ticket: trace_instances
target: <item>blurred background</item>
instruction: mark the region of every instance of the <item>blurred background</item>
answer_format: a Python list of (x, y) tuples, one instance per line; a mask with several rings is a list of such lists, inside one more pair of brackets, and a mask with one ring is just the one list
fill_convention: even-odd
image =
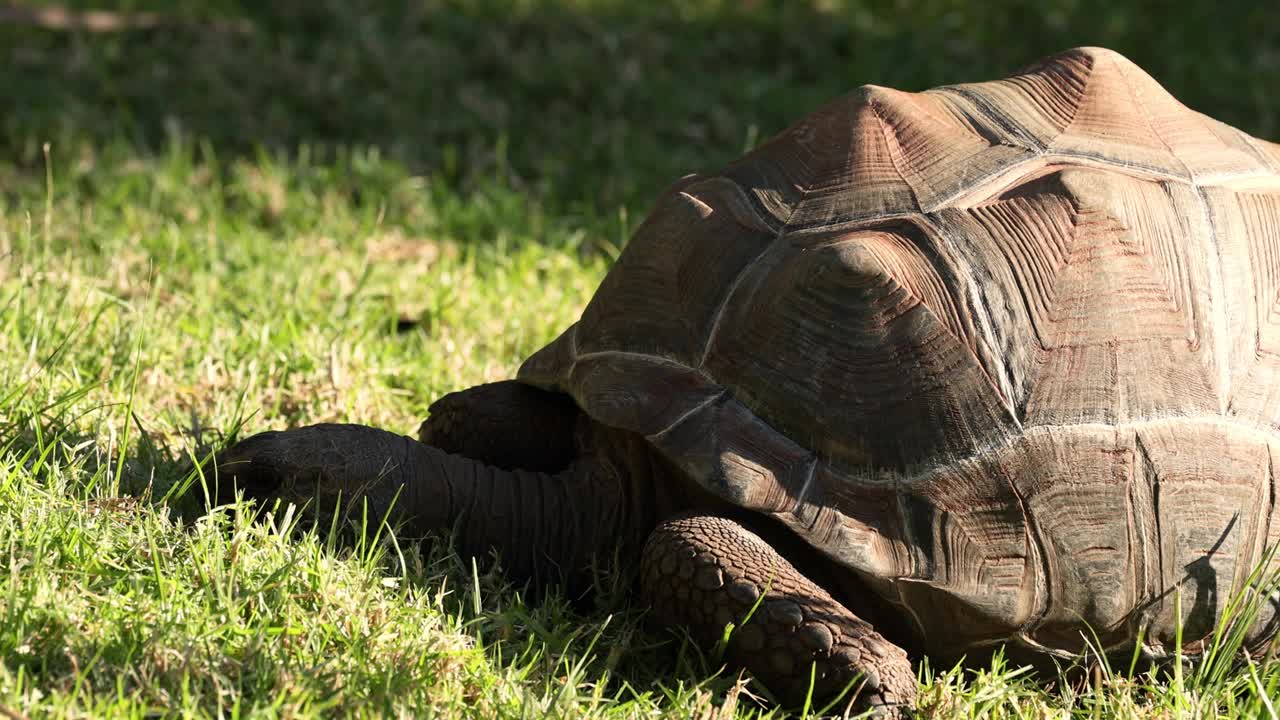
[[(43, 142), (52, 142), (63, 179), (94, 183), (89, 167), (108, 157), (159, 152), (176, 141), (189, 144), (204, 163), (227, 167), (244, 157), (277, 152), (325, 164), (353, 150), (431, 182), (456, 197), (501, 186), (555, 217), (583, 219), (641, 213), (665, 183), (690, 171), (714, 169), (823, 102), (866, 82), (906, 89), (999, 77), (1048, 53), (1083, 44), (1108, 46), (1130, 56), (1190, 106), (1267, 139), (1280, 137), (1280, 3), (1222, 1), (1114, 3), (1109, 1), (813, 0), (431, 0), (101, 1), (0, 3), (0, 192), (22, 185), (23, 175), (44, 176)], [(354, 178), (349, 191), (354, 199), (378, 178)], [(110, 191), (82, 185), (83, 194)]]

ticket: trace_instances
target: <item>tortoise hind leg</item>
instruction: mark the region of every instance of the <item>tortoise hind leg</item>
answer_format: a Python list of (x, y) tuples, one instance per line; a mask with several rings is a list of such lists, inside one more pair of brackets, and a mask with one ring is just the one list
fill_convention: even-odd
[(419, 441), (450, 453), (481, 461), (503, 469), (519, 469), (543, 472), (557, 472), (569, 466), (576, 456), (574, 433), (581, 412), (567, 395), (543, 390), (514, 381), (501, 381), (477, 386), (445, 395), (434, 402), (429, 409), (430, 416), (421, 424)]
[(818, 704), (835, 698), (850, 682), (855, 691), (861, 686), (856, 703), (860, 708), (878, 707), (885, 716), (897, 716), (915, 704), (916, 680), (906, 654), (793, 567), (771, 546), (734, 521), (715, 516), (691, 515), (664, 522), (653, 532), (644, 548), (641, 569), (642, 588), (659, 623), (686, 628), (707, 649), (722, 638), (726, 624), (736, 624), (727, 647), (728, 660), (747, 669), (785, 703), (803, 703), (813, 680), (813, 698)]

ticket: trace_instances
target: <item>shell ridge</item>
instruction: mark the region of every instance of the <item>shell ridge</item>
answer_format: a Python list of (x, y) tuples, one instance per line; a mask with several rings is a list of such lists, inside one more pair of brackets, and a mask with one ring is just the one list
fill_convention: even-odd
[(802, 204), (809, 192), (809, 186), (801, 190), (800, 196), (796, 201), (795, 205), (791, 207), (787, 220), (777, 232), (774, 238), (737, 273), (729, 289), (719, 303), (698, 361), (697, 369), (705, 374), (705, 365), (714, 343), (730, 301), (734, 299), (743, 281), (754, 267), (779, 244), (782, 239), (786, 236), (790, 219)]
[(1158, 611), (1157, 606), (1166, 594), (1166, 579), (1167, 569), (1163, 543), (1164, 531), (1161, 520), (1160, 507), (1160, 478), (1146, 443), (1135, 426), (1134, 430), (1135, 444), (1135, 453), (1141, 462), (1141, 474), (1147, 490), (1145, 497), (1150, 503), (1151, 523), (1151, 534), (1143, 540), (1154, 544), (1155, 564), (1155, 578), (1154, 587), (1148, 588), (1149, 593), (1142, 596), (1145, 600), (1135, 608), (1135, 614), (1141, 617), (1144, 626), (1150, 625), (1152, 613)]
[[(1269, 451), (1267, 455), (1266, 480), (1266, 488), (1267, 496), (1265, 502), (1259, 504), (1259, 515), (1255, 518), (1257, 539), (1255, 543), (1252, 565), (1255, 566), (1267, 557), (1268, 548), (1267, 541), (1273, 531), (1272, 521), (1276, 516), (1276, 481), (1274, 463), (1274, 454)], [(1273, 557), (1270, 564), (1276, 563)]]
[(1218, 376), (1218, 394), (1220, 412), (1225, 415), (1231, 411), (1234, 394), (1230, 352), (1224, 346), (1228, 340), (1229, 322), (1226, 305), (1226, 291), (1223, 278), (1224, 260), (1219, 224), (1214, 214), (1213, 207), (1203, 187), (1196, 186), (1195, 197), (1208, 231), (1209, 252), (1205, 252), (1209, 296), (1213, 304), (1212, 311), (1213, 342), (1212, 353)]
[[(940, 197), (931, 208), (924, 212), (934, 212), (940, 209), (953, 206), (974, 195), (981, 196), (981, 192), (975, 192), (974, 188), (984, 189), (987, 185), (997, 179), (1005, 176), (1020, 179), (1034, 172), (1045, 160), (1044, 156), (1038, 155), (1031, 155), (1012, 164), (1002, 167), (996, 166), (984, 175), (971, 179), (968, 183), (959, 186), (948, 195)], [(1028, 168), (1024, 171), (1024, 166), (1035, 166)]]
[(801, 510), (806, 503), (814, 482), (816, 475), (816, 471), (820, 460), (817, 454), (810, 450), (812, 457), (804, 480), (801, 486), (796, 492), (794, 505), (791, 511), (792, 515), (798, 518)]
[[(1268, 497), (1266, 523), (1266, 528), (1261, 537), (1264, 555), (1267, 550), (1266, 543), (1275, 531), (1273, 523), (1279, 516), (1277, 515), (1278, 487), (1275, 469), (1274, 454), (1269, 451), (1267, 468), (1268, 478)], [(1280, 561), (1280, 548), (1276, 548), (1272, 560), (1273, 564)]]
[[(1099, 57), (1083, 48), (1079, 48), (1062, 54), (1053, 58), (1036, 68), (1030, 70), (1027, 74), (1046, 71), (1052, 67), (1060, 72), (1071, 72), (1065, 65), (1067, 60), (1073, 61), (1085, 68), (1078, 95), (1070, 112), (1070, 118), (1062, 127), (1061, 131), (1048, 142), (1049, 147), (1053, 145), (1064, 136), (1068, 135), (1079, 119), (1080, 111), (1092, 88), (1098, 72)], [(1130, 100), (1134, 100), (1130, 87)]]
[(711, 395), (704, 400), (691, 406), (686, 410), (680, 414), (670, 423), (665, 427), (658, 430), (646, 436), (646, 438), (652, 438), (666, 433), (703, 409), (731, 395), (727, 389), (722, 387), (720, 391)]
[[(1145, 598), (1153, 596), (1152, 588), (1159, 583), (1159, 538), (1155, 528), (1158, 521), (1152, 498), (1154, 478), (1154, 466), (1140, 432), (1134, 427), (1133, 434), (1134, 447), (1132, 463), (1136, 470), (1130, 473), (1128, 480), (1126, 511), (1127, 536), (1130, 544), (1130, 568), (1134, 598)], [(1145, 635), (1150, 619), (1141, 607), (1128, 618), (1135, 635), (1140, 632)], [(1150, 550), (1156, 548), (1156, 566), (1152, 567)]]
[[(990, 354), (994, 356), (993, 368), (999, 376), (994, 378), (977, 350), (978, 337), (974, 337), (974, 346), (969, 349), (973, 358), (987, 380), (1000, 396), (1017, 428), (1022, 430), (1022, 418), (1014, 404), (1013, 371), (1005, 354), (996, 351), (997, 344), (994, 337), (991, 309), (985, 298), (977, 289), (977, 281), (968, 270), (968, 264), (959, 262), (952, 258), (948, 267), (967, 288), (964, 306), (969, 312), (979, 333)], [(945, 235), (930, 215), (922, 213), (919, 217), (924, 229), (934, 235), (941, 250)], [(961, 272), (965, 272), (963, 279), (959, 276)]]
[[(898, 155), (902, 154), (902, 148), (896, 137), (895, 133), (891, 133), (880, 109), (878, 101), (872, 94), (867, 94), (866, 105), (871, 111), (874, 116), (888, 151), (889, 158), (900, 180), (910, 193), (916, 209), (922, 209), (919, 193), (913, 184), (907, 177), (899, 163)], [(893, 152), (896, 147), (897, 152)]]
[[(1280, 187), (1280, 167), (1272, 173), (1244, 172), (1234, 176), (1226, 176), (1196, 181), (1140, 163), (1122, 163), (1110, 158), (1068, 150), (1057, 150), (1049, 153), (1033, 155), (982, 177), (943, 199), (939, 204), (939, 209), (950, 207), (977, 207), (988, 203), (1003, 193), (1050, 166), (1076, 166), (1112, 172), (1137, 180), (1175, 183), (1193, 188), (1216, 187), (1227, 185), (1236, 180), (1252, 178), (1273, 179)], [(923, 213), (909, 210), (841, 220), (805, 222), (787, 225), (788, 236), (818, 232), (851, 231), (880, 224), (890, 220), (907, 219)], [(1009, 180), (993, 187), (988, 185), (991, 181), (1005, 177)]]
[(701, 217), (705, 218), (709, 216), (713, 213), (713, 209), (705, 202), (684, 190), (680, 190), (677, 194), (683, 198), (694, 206)]
[(706, 371), (700, 367), (692, 366), (675, 359), (649, 353), (623, 350), (597, 350), (574, 356), (576, 361), (612, 357), (633, 358), (656, 363), (673, 366), (684, 371), (692, 371), (709, 380), (714, 381)]
[[(955, 109), (953, 96), (968, 100), (968, 96), (955, 91), (955, 86), (945, 86), (926, 90), (920, 94), (928, 96), (932, 95), (940, 99), (947, 98), (943, 103), (954, 116), (957, 123), (965, 126), (972, 135), (988, 143), (990, 147), (1003, 146), (1023, 150), (1027, 149), (1020, 146), (1008, 144), (1006, 136), (1002, 136), (997, 130), (989, 125), (990, 119), (980, 112), (977, 116), (971, 116)], [(979, 122), (983, 120), (988, 122)]]
[(580, 326), (580, 322), (574, 322), (566, 332), (564, 337), (568, 352), (569, 362), (567, 367), (564, 372), (564, 377), (567, 378), (571, 376), (576, 367), (581, 356), (578, 351), (577, 332)]
[(975, 108), (983, 115), (985, 119), (1025, 143), (1024, 148), (1038, 155), (1046, 153), (1047, 146), (1026, 129), (1022, 124), (1015, 121), (996, 109), (988, 99), (966, 87), (958, 85), (942, 87), (937, 90), (951, 92), (963, 97), (973, 103)]
[(1197, 414), (1163, 418), (1123, 421), (1119, 423), (1089, 421), (1037, 424), (1024, 427), (1023, 431), (1014, 436), (1000, 436), (965, 453), (936, 458), (933, 463), (923, 463), (907, 470), (893, 469), (888, 470), (902, 477), (907, 485), (912, 485), (940, 469), (961, 462), (967, 462), (996, 453), (1020, 439), (1058, 432), (1078, 430), (1114, 430), (1118, 428), (1132, 428), (1137, 429), (1170, 424), (1201, 423), (1228, 427), (1235, 431), (1255, 436), (1267, 444), (1276, 443), (1280, 453), (1280, 441), (1269, 427), (1263, 427), (1216, 414)]
[[(734, 212), (737, 208), (731, 204), (728, 209), (735, 221), (747, 227), (754, 221), (759, 229), (774, 233), (778, 232), (785, 223), (779, 225), (779, 218), (764, 205), (758, 192), (751, 192), (734, 179), (723, 175), (718, 175), (701, 179), (696, 185), (703, 188), (724, 186), (741, 204), (745, 210), (749, 210), (753, 215), (749, 218), (745, 218), (738, 212)], [(692, 202), (705, 217), (713, 213), (714, 209), (704, 201), (694, 196), (685, 189), (678, 193)]]
[[(1114, 66), (1128, 90), (1134, 106), (1140, 114), (1151, 133), (1153, 137), (1159, 141), (1170, 157), (1182, 167), (1189, 181), (1195, 184), (1196, 175), (1188, 164), (1175, 152), (1170, 144), (1155, 124), (1146, 103), (1143, 102), (1136, 92), (1131, 79), (1129, 67), (1112, 59)], [(1201, 119), (1193, 113), (1187, 113), (1193, 117), (1198, 124)]]
[(1236, 128), (1230, 128), (1241, 137), (1244, 142), (1261, 166), (1269, 170), (1273, 173), (1280, 174), (1280, 154), (1273, 159), (1264, 149), (1258, 146), (1258, 142), (1266, 142), (1250, 135), (1250, 134)]
[(928, 103), (923, 103), (918, 100), (922, 97), (931, 100), (941, 100), (930, 89), (918, 93), (901, 91), (896, 89), (873, 85), (865, 86), (873, 92), (887, 98), (892, 99), (895, 95), (911, 103), (912, 110), (940, 125), (947, 126), (957, 126), (974, 138), (985, 141), (989, 144), (999, 144), (980, 129), (976, 127), (965, 117), (943, 103), (945, 117), (932, 111)]

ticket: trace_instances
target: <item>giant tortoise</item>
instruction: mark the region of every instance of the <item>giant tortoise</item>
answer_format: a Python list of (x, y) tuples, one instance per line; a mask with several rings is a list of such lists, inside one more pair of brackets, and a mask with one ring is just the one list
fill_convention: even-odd
[[(860, 704), (896, 712), (915, 703), (915, 677), (906, 651), (951, 658), (1000, 646), (1038, 656), (1076, 656), (1087, 647), (1159, 657), (1206, 638), (1280, 535), (1275, 465), (1280, 463), (1280, 148), (1184, 107), (1139, 67), (1114, 52), (1084, 47), (1053, 56), (1006, 79), (909, 93), (868, 85), (819, 109), (717, 174), (684, 176), (662, 195), (576, 323), (522, 364), (515, 379), (447, 394), (432, 405), (419, 440), (359, 425), (320, 425), (250, 437), (225, 452), (218, 472), (253, 497), (367, 506), (413, 534), (454, 527), (460, 552), (483, 556), (495, 549), (513, 578), (574, 583), (610, 557), (638, 570), (639, 596), (656, 618), (710, 645), (734, 622), (726, 654), (784, 702), (856, 686)], [(1268, 597), (1246, 631), (1248, 647), (1265, 645), (1277, 632), (1277, 599)]]

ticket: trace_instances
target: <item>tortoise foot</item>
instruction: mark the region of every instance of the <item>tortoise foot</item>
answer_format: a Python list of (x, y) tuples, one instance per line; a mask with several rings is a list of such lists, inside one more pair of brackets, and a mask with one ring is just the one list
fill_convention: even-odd
[(658, 526), (644, 548), (641, 570), (643, 590), (659, 623), (687, 628), (696, 640), (709, 648), (722, 639), (727, 625), (735, 624), (726, 649), (729, 661), (744, 667), (784, 703), (799, 705), (810, 695), (817, 706), (835, 699), (848, 687), (858, 709), (877, 709), (883, 717), (900, 717), (914, 707), (917, 681), (906, 654), (802, 574), (759, 537), (734, 521), (712, 516), (696, 515), (676, 518)]
[[(283, 431), (263, 432), (243, 440), (221, 452), (217, 462), (215, 498), (220, 505), (234, 502), (237, 491), (266, 507), (278, 500), (287, 505), (292, 503), (309, 515), (327, 522), (336, 511), (344, 523), (360, 518), (376, 524), (385, 519), (399, 522), (424, 513), (413, 507), (421, 482), (412, 483), (419, 475), (438, 476), (465, 462), (461, 458), (450, 462), (444, 454), (427, 448), (407, 437), (371, 427), (347, 424), (323, 424)], [(429, 509), (432, 505), (417, 503)]]

